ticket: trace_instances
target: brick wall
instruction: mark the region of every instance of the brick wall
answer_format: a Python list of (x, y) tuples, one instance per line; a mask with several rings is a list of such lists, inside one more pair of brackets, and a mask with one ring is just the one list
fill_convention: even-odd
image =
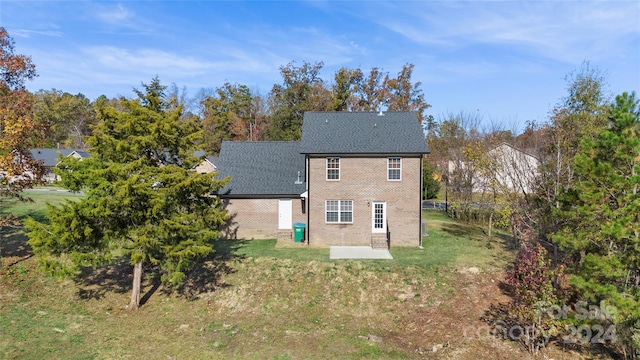
[[(326, 181), (326, 157), (309, 159), (309, 187), (310, 245), (371, 245), (372, 235), (372, 201), (386, 201), (387, 219), (391, 236), (390, 245), (418, 245), (420, 237), (421, 187), (421, 157), (402, 157), (401, 181), (387, 181), (387, 157), (372, 158), (354, 157), (340, 157), (340, 181)], [(325, 200), (353, 200), (353, 224), (328, 224), (325, 220)]]
[[(292, 229), (283, 231), (278, 229), (278, 221), (279, 199), (229, 199), (224, 201), (226, 208), (231, 218), (228, 220), (226, 228), (222, 230), (226, 238), (243, 239), (266, 239), (282, 237), (292, 237)], [(302, 222), (306, 223), (306, 214), (302, 214), (301, 199), (292, 199), (292, 222)]]

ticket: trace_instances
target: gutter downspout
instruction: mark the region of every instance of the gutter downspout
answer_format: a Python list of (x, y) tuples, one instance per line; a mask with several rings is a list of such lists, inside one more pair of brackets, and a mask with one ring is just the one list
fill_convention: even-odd
[(308, 247), (310, 244), (310, 230), (309, 232), (310, 224), (310, 196), (309, 187), (310, 189), (309, 182), (310, 177), (309, 174), (309, 156), (307, 153), (305, 156), (306, 161), (305, 162), (305, 168), (306, 166), (305, 172), (306, 188), (307, 198), (305, 203), (307, 215), (306, 233), (305, 234)]
[(418, 233), (419, 237), (419, 249), (424, 249), (422, 242), (422, 198), (424, 186), (424, 182), (425, 180), (423, 177), (424, 155), (421, 155), (420, 160), (420, 170), (419, 174), (420, 174), (421, 183), (419, 191), (419, 229)]

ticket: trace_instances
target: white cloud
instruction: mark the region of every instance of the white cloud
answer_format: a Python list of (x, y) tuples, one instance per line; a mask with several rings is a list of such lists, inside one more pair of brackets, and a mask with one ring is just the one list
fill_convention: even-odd
[(281, 45), (279, 51), (284, 54), (289, 54), (292, 58), (286, 62), (294, 60), (314, 62), (317, 61), (324, 61), (325, 65), (337, 65), (346, 63), (352, 61), (354, 57), (367, 52), (366, 48), (349, 39), (348, 36), (332, 34), (323, 29), (315, 28), (291, 28), (281, 35)]
[(82, 3), (84, 6), (82, 15), (77, 15), (77, 19), (85, 19), (94, 23), (87, 27), (95, 31), (110, 34), (125, 34), (125, 31), (132, 32), (127, 35), (150, 35), (157, 31), (160, 26), (156, 22), (148, 13), (137, 12), (132, 9), (135, 5), (130, 3), (128, 8), (121, 4), (108, 1), (91, 1)]
[(29, 37), (38, 35), (56, 37), (63, 37), (63, 32), (56, 30), (39, 30), (19, 29), (12, 29), (10, 36), (14, 37), (29, 38)]
[(132, 11), (120, 4), (118, 4), (114, 7), (109, 4), (109, 6), (104, 6), (96, 12), (96, 17), (102, 21), (111, 24), (121, 24), (127, 22), (135, 15)]
[(131, 50), (110, 46), (95, 46), (83, 49), (82, 52), (88, 57), (88, 61), (94, 60), (104, 69), (109, 69), (121, 71), (134, 71), (137, 69), (145, 69), (148, 71), (164, 72), (169, 71), (173, 73), (178, 72), (193, 74), (203, 72), (214, 67), (213, 63), (196, 59), (192, 57), (180, 55), (154, 49), (147, 49)]
[(451, 2), (402, 3), (402, 6), (392, 7), (385, 5), (387, 16), (378, 17), (377, 23), (415, 42), (430, 45), (463, 48), (472, 44), (493, 44), (543, 57), (571, 63), (580, 62), (586, 57), (594, 58), (611, 56), (617, 47), (624, 46), (626, 39), (630, 36), (640, 36), (640, 28), (638, 20), (640, 13), (640, 2), (606, 2), (592, 1), (576, 2), (544, 1), (502, 2)]

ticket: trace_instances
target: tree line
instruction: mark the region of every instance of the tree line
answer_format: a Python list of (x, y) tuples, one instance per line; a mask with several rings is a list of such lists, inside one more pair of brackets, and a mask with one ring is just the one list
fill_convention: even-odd
[[(184, 106), (183, 119), (200, 119), (205, 132), (200, 148), (211, 154), (218, 154), (222, 140), (260, 141), (264, 140), (287, 141), (300, 139), (304, 111), (377, 111), (385, 109), (391, 111), (416, 111), (421, 122), (425, 116), (424, 112), (430, 105), (425, 101), (420, 82), (412, 82), (414, 64), (405, 64), (395, 77), (379, 68), (372, 68), (368, 73), (358, 69), (340, 68), (329, 82), (320, 77), (323, 62), (298, 64), (291, 62), (279, 68), (283, 83), (273, 85), (267, 96), (258, 95), (246, 85), (228, 82), (216, 88), (202, 89), (192, 98), (175, 84), (165, 89), (164, 94), (174, 106)], [(121, 99), (110, 99), (102, 95), (93, 102), (81, 94), (74, 95), (56, 89), (39, 91), (33, 94), (26, 94), (31, 104), (31, 115), (35, 126), (44, 135), (45, 147), (85, 148), (84, 138), (91, 134), (91, 129), (96, 123), (96, 107), (104, 103), (116, 103)], [(153, 82), (160, 84), (160, 80), (156, 77)]]

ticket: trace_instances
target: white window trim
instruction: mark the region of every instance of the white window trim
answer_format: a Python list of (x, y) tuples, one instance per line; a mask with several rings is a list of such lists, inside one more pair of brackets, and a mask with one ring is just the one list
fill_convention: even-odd
[[(387, 180), (390, 181), (402, 181), (402, 158), (400, 157), (390, 157), (388, 158), (387, 159)], [(391, 171), (393, 169), (390, 167), (392, 158), (393, 159), (395, 159), (399, 160), (400, 169), (396, 169), (399, 170), (399, 178), (397, 179), (392, 179), (389, 177), (390, 173), (390, 169)], [(396, 170), (394, 167), (393, 170)]]
[[(325, 224), (353, 224), (354, 214), (354, 200), (343, 200), (331, 199), (329, 200), (325, 200)], [(327, 206), (329, 201), (337, 201), (338, 203), (337, 217), (338, 221), (327, 221), (327, 212), (328, 214)], [(342, 213), (348, 213), (351, 212), (351, 221), (347, 222), (341, 221), (342, 217)], [(343, 202), (351, 202), (351, 211), (343, 211), (342, 208)], [(330, 212), (336, 212), (335, 210)]]
[[(340, 181), (341, 173), (341, 168), (340, 164), (341, 162), (339, 157), (328, 157), (327, 156), (325, 165), (326, 171), (325, 170), (326, 180), (328, 181)], [(330, 169), (329, 166), (330, 159), (334, 159), (337, 160), (338, 165), (337, 169), (333, 168)], [(337, 170), (337, 175), (338, 173), (337, 179), (330, 179), (329, 176), (329, 170)]]

